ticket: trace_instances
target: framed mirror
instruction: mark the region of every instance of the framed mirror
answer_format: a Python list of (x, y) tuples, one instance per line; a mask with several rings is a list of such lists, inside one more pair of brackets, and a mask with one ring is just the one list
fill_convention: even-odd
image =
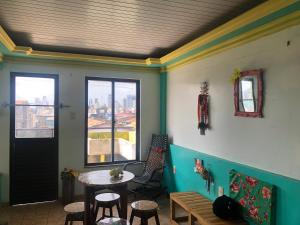
[(242, 71), (239, 77), (235, 80), (234, 89), (235, 116), (252, 117), (263, 117), (262, 111), (263, 103), (263, 77), (262, 79), (263, 71), (261, 70), (251, 70), (247, 71)]

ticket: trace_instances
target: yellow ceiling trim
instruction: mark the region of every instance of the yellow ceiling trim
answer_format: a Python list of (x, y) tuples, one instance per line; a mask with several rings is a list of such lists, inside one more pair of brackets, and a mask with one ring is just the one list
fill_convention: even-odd
[(246, 33), (219, 44), (199, 53), (200, 54), (194, 55), (176, 63), (167, 66), (167, 70), (168, 72), (178, 68), (179, 67), (186, 65), (204, 58), (214, 55), (218, 54), (232, 48), (245, 44), (249, 42), (279, 31), (292, 26), (300, 24), (300, 12), (296, 12), (289, 15), (262, 26)]
[(152, 64), (160, 65), (161, 63), (160, 59), (158, 58), (147, 58), (146, 60), (146, 64), (149, 65), (154, 65)]
[(235, 18), (213, 30), (192, 41), (170, 53), (162, 57), (161, 60), (162, 64), (166, 63), (171, 60), (198, 47), (208, 43), (220, 37), (233, 31), (246, 25), (259, 19), (272, 13), (288, 6), (296, 2), (298, 0), (270, 0), (254, 8)]
[(4, 30), (1, 25), (0, 28), (0, 42), (4, 44), (3, 45), (10, 51), (13, 51), (14, 50), (16, 46), (9, 36), (8, 35)]
[[(144, 67), (165, 67), (164, 64), (194, 49), (204, 45), (257, 20), (288, 6), (298, 1), (296, 0), (270, 0), (252, 9), (238, 17), (211, 31), (194, 40), (172, 52), (160, 58), (134, 59), (128, 58), (101, 56), (78, 54), (57, 52), (53, 52), (33, 50), (31, 47), (21, 46), (16, 46), (15, 44), (0, 25), (0, 41), (9, 52), (11, 56), (25, 56), (35, 58), (58, 60), (79, 61), (83, 62), (98, 63), (139, 66)], [(288, 20), (294, 18), (295, 14), (284, 16), (284, 17), (250, 31), (205, 50), (167, 66), (167, 70), (171, 70), (180, 66), (220, 52), (258, 38), (289, 26), (284, 23), (293, 23)], [(267, 27), (273, 27), (271, 29)]]
[(137, 65), (146, 66), (146, 64), (145, 60), (137, 59), (120, 58), (116, 57), (96, 56), (92, 55), (78, 54), (69, 53), (53, 52), (42, 51), (32, 50), (32, 51), (29, 55), (33, 57), (51, 59), (73, 60), (77, 61), (90, 62), (107, 63), (120, 64), (124, 64)]
[(146, 67), (153, 66), (159, 67), (161, 63), (159, 58), (135, 59), (116, 57), (100, 56), (81, 54), (54, 52), (42, 51), (34, 50), (30, 47), (22, 46), (16, 46), (14, 42), (10, 38), (3, 28), (0, 25), (0, 42), (6, 47), (9, 52), (17, 54), (21, 56), (24, 55), (29, 56), (34, 58), (38, 58), (58, 60), (69, 60), (86, 62), (103, 63), (123, 65), (133, 65)]
[(23, 54), (30, 55), (32, 52), (33, 51), (31, 47), (21, 46), (16, 46), (13, 50), (12, 52), (14, 53), (18, 53)]

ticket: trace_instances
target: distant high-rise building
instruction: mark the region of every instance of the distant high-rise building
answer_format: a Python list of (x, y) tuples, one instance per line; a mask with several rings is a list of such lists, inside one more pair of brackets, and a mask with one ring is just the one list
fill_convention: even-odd
[(47, 96), (43, 96), (42, 101), (42, 105), (49, 105), (49, 100), (48, 102)]
[(112, 108), (112, 96), (113, 95), (109, 94), (107, 100), (107, 104), (108, 108)]
[(134, 95), (127, 95), (125, 99), (123, 99), (123, 102), (125, 111), (127, 111), (128, 110), (136, 107), (136, 96)]

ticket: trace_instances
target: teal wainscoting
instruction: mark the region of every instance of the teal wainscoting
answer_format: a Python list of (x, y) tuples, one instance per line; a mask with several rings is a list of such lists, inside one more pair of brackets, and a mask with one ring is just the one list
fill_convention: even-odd
[[(224, 187), (224, 192), (227, 196), (229, 192), (229, 171), (232, 169), (257, 178), (276, 186), (275, 225), (300, 225), (300, 181), (254, 168), (229, 161), (175, 145), (170, 145), (170, 150), (168, 158), (168, 167), (166, 168), (164, 181), (168, 188), (169, 192), (180, 191), (194, 191), (198, 192), (212, 200), (216, 198), (218, 194), (218, 186)], [(199, 158), (204, 160), (204, 166), (208, 168), (213, 174), (215, 181), (210, 193), (208, 193), (205, 187), (205, 182), (198, 173), (194, 173), (194, 158)], [(173, 173), (173, 166), (176, 166), (176, 174)]]

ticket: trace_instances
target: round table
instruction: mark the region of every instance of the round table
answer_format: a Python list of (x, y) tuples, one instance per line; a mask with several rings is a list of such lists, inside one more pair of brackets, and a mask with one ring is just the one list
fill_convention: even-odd
[(91, 201), (94, 201), (94, 192), (104, 189), (109, 189), (119, 194), (120, 195), (121, 211), (121, 218), (127, 219), (127, 214), (128, 192), (127, 183), (134, 178), (134, 174), (127, 171), (123, 171), (123, 175), (120, 179), (116, 179), (112, 178), (109, 174), (110, 170), (98, 170), (100, 171), (95, 171), (83, 173), (79, 174), (78, 180), (85, 185), (85, 210), (84, 225), (91, 225), (95, 222), (92, 220), (91, 211), (90, 207)]

